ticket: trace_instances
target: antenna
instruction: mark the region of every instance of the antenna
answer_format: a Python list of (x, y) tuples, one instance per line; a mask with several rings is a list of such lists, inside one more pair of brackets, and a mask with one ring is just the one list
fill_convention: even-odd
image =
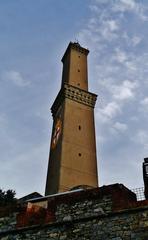
[(75, 38), (75, 42), (74, 43), (80, 46), (80, 44), (78, 40), (78, 39)]

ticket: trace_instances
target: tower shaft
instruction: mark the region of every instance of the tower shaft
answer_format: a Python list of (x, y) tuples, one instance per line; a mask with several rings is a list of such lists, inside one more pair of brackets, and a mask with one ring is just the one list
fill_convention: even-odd
[(45, 193), (46, 195), (69, 190), (70, 189), (78, 185), (87, 185), (95, 188), (98, 185), (97, 174), (96, 142), (95, 137), (94, 110), (95, 102), (97, 97), (95, 94), (88, 92), (87, 56), (89, 52), (87, 49), (83, 48), (77, 43), (70, 43), (62, 59), (63, 65), (62, 84), (61, 89), (51, 108), (53, 119), (53, 129), (52, 133), (48, 169), (47, 176), (46, 189)]

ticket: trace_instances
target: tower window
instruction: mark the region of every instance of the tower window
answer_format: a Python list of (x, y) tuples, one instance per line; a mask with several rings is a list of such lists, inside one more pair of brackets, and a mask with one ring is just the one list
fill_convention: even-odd
[(80, 58), (80, 54), (78, 57)]
[(79, 130), (81, 130), (81, 126), (79, 124)]
[(80, 158), (81, 157), (81, 153), (79, 153)]
[(80, 86), (80, 83), (78, 83), (77, 86)]
[(78, 69), (78, 72), (80, 72), (80, 69)]

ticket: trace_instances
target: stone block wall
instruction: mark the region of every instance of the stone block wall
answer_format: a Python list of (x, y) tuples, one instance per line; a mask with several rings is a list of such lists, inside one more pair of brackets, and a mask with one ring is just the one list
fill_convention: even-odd
[(15, 229), (16, 225), (16, 213), (11, 214), (9, 216), (1, 217), (0, 218), (0, 232), (7, 231), (7, 230), (11, 230)]
[[(45, 222), (41, 224), (24, 227), (10, 230), (11, 229), (0, 229), (0, 239), (5, 240), (10, 240), (14, 239), (21, 240), (32, 240), (36, 239), (45, 240), (49, 239), (54, 240), (64, 240), (68, 239), (73, 240), (111, 240), (148, 240), (148, 201), (137, 202), (134, 194), (129, 191), (122, 185), (118, 185), (107, 186), (102, 188), (83, 191), (75, 193), (70, 193), (66, 195), (61, 195), (54, 197), (48, 199), (48, 207), (47, 211), (51, 211), (50, 207), (54, 209), (55, 218), (52, 218), (52, 221)], [(125, 193), (125, 199), (124, 196), (124, 191)]]

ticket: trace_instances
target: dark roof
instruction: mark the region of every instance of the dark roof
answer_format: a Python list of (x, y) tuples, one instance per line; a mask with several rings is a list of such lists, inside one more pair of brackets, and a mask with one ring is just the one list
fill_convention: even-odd
[(25, 196), (24, 196), (19, 199), (18, 198), (19, 202), (24, 202), (30, 199), (39, 198), (39, 197), (43, 197), (40, 193), (36, 192), (34, 192), (29, 194)]

